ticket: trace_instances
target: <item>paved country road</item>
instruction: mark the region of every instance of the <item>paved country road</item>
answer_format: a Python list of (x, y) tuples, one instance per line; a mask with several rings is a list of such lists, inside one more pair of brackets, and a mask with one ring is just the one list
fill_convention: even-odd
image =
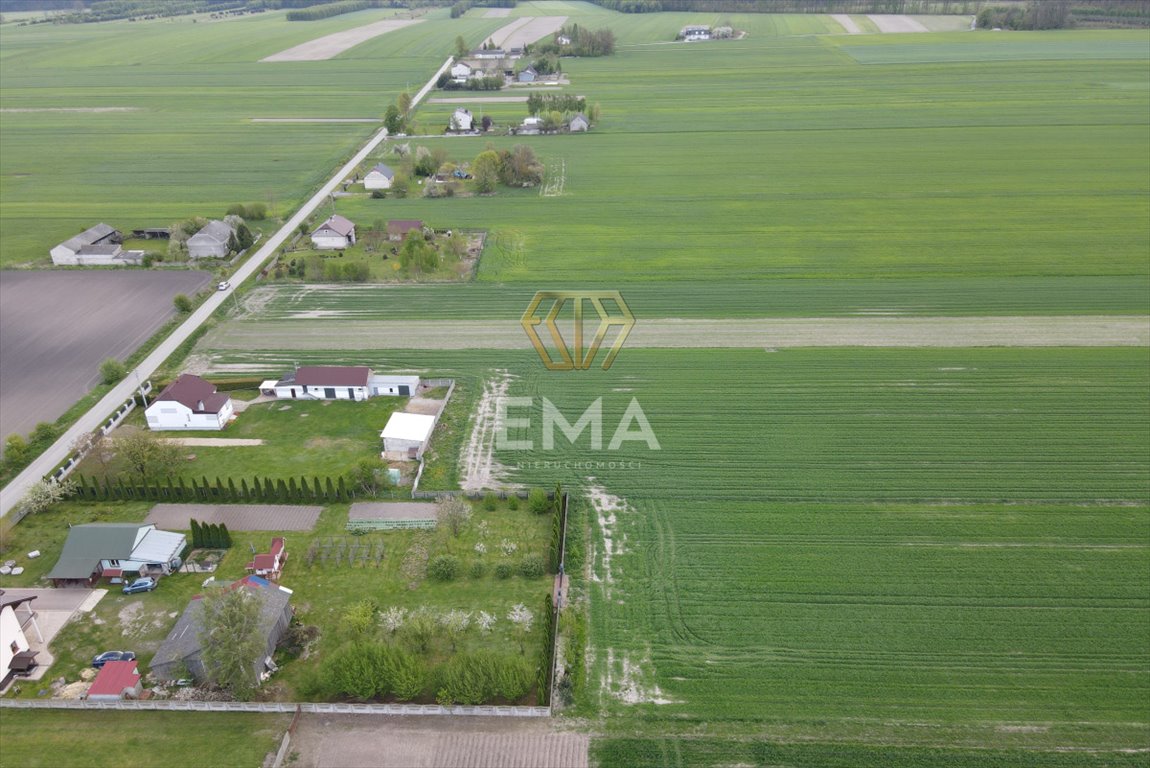
[[(132, 371), (90, 410), (83, 415), (48, 449), (36, 459), (0, 491), (0, 517), (7, 516), (32, 486), (67, 458), (71, 444), (81, 434), (95, 430), (123, 402), (132, 397), (136, 389), (136, 377), (144, 381), (226, 301), (232, 300), (231, 295), (240, 284), (258, 272), (277, 250), (298, 228), (387, 136), (387, 129), (381, 129), (342, 167), (250, 258), (231, 276), (232, 289), (212, 295), (199, 308)], [(413, 107), (431, 90), (440, 74), (452, 64), (449, 57), (413, 100)]]

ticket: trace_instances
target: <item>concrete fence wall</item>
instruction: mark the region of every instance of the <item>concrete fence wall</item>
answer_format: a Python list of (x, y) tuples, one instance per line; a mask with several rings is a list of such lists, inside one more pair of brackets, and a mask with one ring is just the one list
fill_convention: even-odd
[(305, 714), (348, 714), (410, 716), (478, 716), (501, 717), (550, 717), (550, 707), (506, 706), (485, 705), (475, 706), (456, 705), (452, 706), (405, 704), (290, 703), (286, 702), (226, 702), (151, 700), (125, 700), (117, 701), (0, 699), (0, 708), (29, 709), (61, 709), (137, 711), (146, 710), (216, 712), (240, 712), (278, 714), (290, 714), (298, 711)]

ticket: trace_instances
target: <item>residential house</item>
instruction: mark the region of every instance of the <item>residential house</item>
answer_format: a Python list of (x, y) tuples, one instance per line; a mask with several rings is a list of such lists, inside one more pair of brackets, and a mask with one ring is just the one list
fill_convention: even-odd
[(166, 387), (145, 411), (148, 428), (155, 431), (176, 430), (222, 430), (234, 416), (234, 407), (229, 395), (217, 392), (213, 384), (195, 375), (183, 374)]
[(571, 45), (572, 40), (569, 36), (563, 35), (557, 35), (556, 41), (560, 46), (564, 46)]
[(384, 457), (398, 459), (418, 459), (423, 455), (435, 426), (436, 418), (430, 415), (401, 412), (394, 412), (390, 417), (380, 436), (383, 442)]
[[(200, 640), (202, 624), (202, 596), (196, 596), (191, 601), (152, 659), (150, 670), (160, 680), (175, 680), (187, 673), (197, 680), (202, 680), (206, 677)], [(260, 639), (260, 653), (250, 661), (257, 679), (262, 679), (264, 672), (275, 668), (272, 660), (276, 645), (290, 624), (293, 613), (290, 603), (291, 590), (275, 585), (260, 577), (249, 575), (225, 588), (232, 590), (240, 589), (252, 599), (260, 601), (259, 633)]]
[(459, 133), (472, 131), (474, 127), (474, 119), (472, 114), (469, 109), (460, 107), (455, 110), (451, 118), (449, 127), (450, 131)]
[(138, 264), (142, 262), (143, 251), (123, 251), (122, 246), (123, 236), (119, 231), (104, 223), (100, 223), (65, 241), (50, 250), (50, 255), (54, 264), (70, 266), (101, 265), (119, 265)]
[(110, 661), (105, 663), (96, 676), (85, 697), (89, 700), (98, 701), (114, 701), (124, 699), (139, 699), (142, 693), (142, 680), (138, 668), (138, 661)]
[(711, 31), (709, 26), (690, 25), (683, 28), (680, 34), (685, 41), (692, 41), (709, 40), (711, 36)]
[(572, 132), (585, 132), (589, 129), (590, 125), (588, 118), (581, 113), (577, 113), (568, 123), (568, 129)]
[(92, 586), (101, 578), (132, 578), (149, 574), (168, 574), (182, 566), (181, 556), (187, 545), (185, 534), (160, 530), (153, 524), (119, 523), (92, 523), (72, 526), (69, 530), (60, 558), (46, 577), (57, 587)]
[(369, 397), (385, 395), (412, 396), (421, 382), (418, 376), (375, 374), (367, 366), (302, 366), (277, 381), (266, 381), (260, 384), (260, 390), (264, 394), (286, 399), (336, 399), (365, 400)]
[(542, 118), (532, 116), (524, 119), (517, 131), (517, 135), (535, 135), (541, 132), (543, 124)]
[(398, 242), (403, 240), (410, 231), (421, 231), (424, 227), (422, 220), (390, 220), (387, 224), (387, 233), (389, 241)]
[(231, 226), (221, 220), (212, 220), (195, 234), (186, 241), (189, 258), (224, 258), (229, 254), (235, 231)]
[[(36, 657), (39, 652), (30, 650), (30, 645), (24, 631), (30, 623), (42, 643), (43, 638), (35, 621), (35, 614), (30, 605), (37, 595), (5, 598), (5, 591), (0, 590), (0, 688), (4, 688), (13, 676), (27, 674), (37, 666)], [(18, 610), (22, 605), (24, 609), (23, 615)]]
[(269, 552), (254, 555), (253, 560), (246, 565), (247, 570), (257, 576), (274, 581), (278, 581), (287, 558), (286, 545), (284, 537), (273, 537)]
[(507, 57), (507, 53), (503, 50), (499, 48), (491, 48), (487, 49), (480, 49), (472, 52), (470, 58), (482, 60), (495, 60), (502, 59)]
[(464, 81), (471, 77), (474, 70), (476, 69), (464, 62), (458, 62), (451, 67), (450, 72), (452, 79), (459, 81)]
[(341, 249), (354, 245), (356, 241), (355, 226), (351, 221), (337, 214), (333, 214), (311, 234), (312, 245), (317, 249)]
[(517, 77), (517, 81), (521, 83), (528, 83), (533, 82), (537, 79), (538, 75), (537, 71), (532, 67), (529, 66), (518, 73)]
[(392, 168), (385, 164), (379, 163), (372, 168), (364, 177), (363, 182), (365, 189), (370, 190), (385, 189), (389, 189), (392, 185), (395, 176), (395, 172)]

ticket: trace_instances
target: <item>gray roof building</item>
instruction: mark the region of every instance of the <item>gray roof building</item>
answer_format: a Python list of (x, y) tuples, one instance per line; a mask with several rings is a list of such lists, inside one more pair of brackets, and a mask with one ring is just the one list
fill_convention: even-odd
[[(189, 604), (152, 659), (150, 670), (160, 679), (169, 680), (178, 678), (185, 668), (196, 679), (205, 679), (206, 673), (202, 659), (201, 633), (203, 624), (202, 598), (197, 595)], [(228, 590), (242, 589), (254, 599), (261, 600), (259, 627), (263, 642), (261, 656), (251, 661), (257, 680), (265, 668), (265, 659), (273, 655), (277, 643), (290, 624), (293, 612), (290, 603), (290, 591), (255, 576), (248, 576), (229, 585)]]
[(229, 244), (234, 233), (233, 228), (221, 220), (212, 220), (186, 242), (189, 258), (221, 258), (227, 255), (229, 251)]

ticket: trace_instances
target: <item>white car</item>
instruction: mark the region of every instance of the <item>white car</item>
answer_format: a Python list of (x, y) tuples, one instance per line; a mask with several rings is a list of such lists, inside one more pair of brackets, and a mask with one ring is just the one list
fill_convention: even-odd
[(218, 291), (227, 291), (231, 287), (229, 281), (223, 281), (218, 284)]

